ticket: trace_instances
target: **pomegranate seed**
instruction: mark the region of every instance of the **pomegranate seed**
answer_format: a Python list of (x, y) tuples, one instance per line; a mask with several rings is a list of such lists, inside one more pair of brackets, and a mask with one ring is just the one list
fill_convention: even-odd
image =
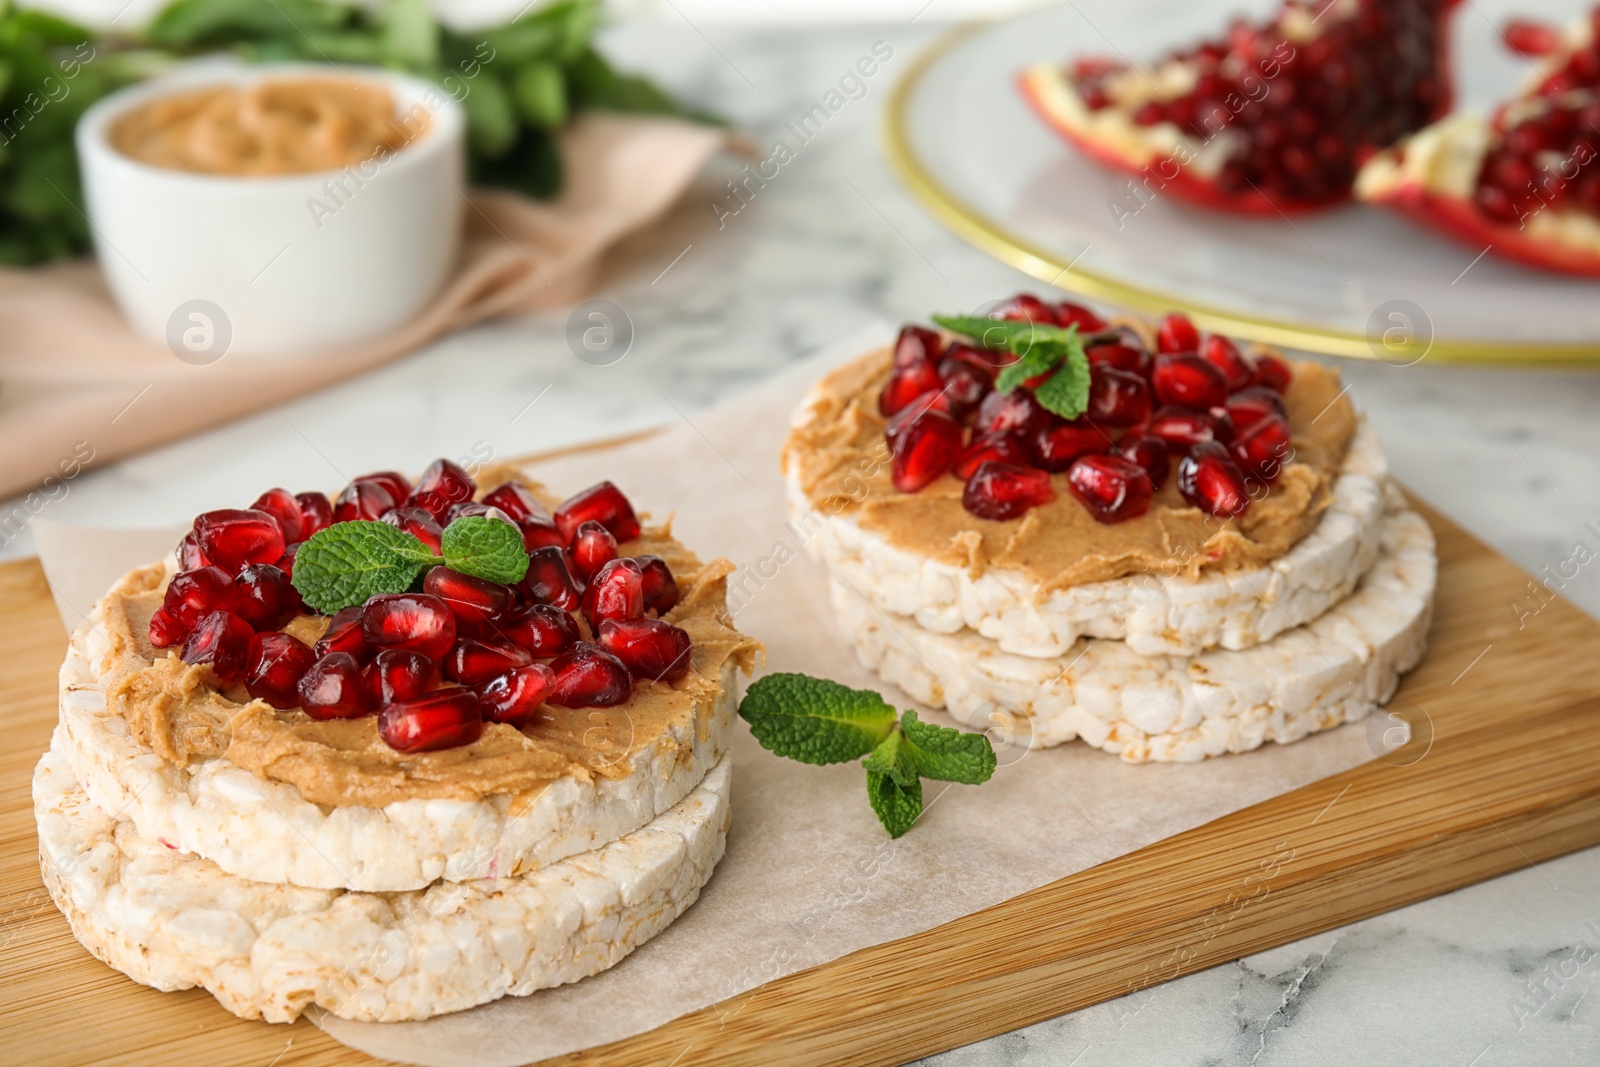
[[(284, 554), (274, 565), (288, 577), (292, 579), (294, 564), (302, 542), (287, 545)], [(304, 609), (303, 603), (300, 610)]]
[(1203, 442), (1231, 440), (1232, 427), (1211, 413), (1195, 411), (1187, 408), (1169, 405), (1158, 410), (1152, 418), (1147, 430), (1149, 434), (1162, 440), (1174, 450), (1181, 451)]
[(1054, 311), (1054, 320), (1056, 325), (1066, 328), (1074, 325), (1078, 326), (1080, 334), (1087, 334), (1105, 330), (1107, 323), (1087, 307), (1073, 303), (1064, 301), (1056, 305)]
[(1276, 481), (1293, 453), (1290, 429), (1285, 419), (1277, 414), (1269, 414), (1257, 420), (1248, 428), (1240, 433), (1230, 446), (1231, 456), (1243, 471), (1263, 479), (1270, 484)]
[(993, 389), (993, 374), (987, 367), (975, 366), (968, 360), (948, 356), (939, 364), (938, 372), (944, 381), (944, 395), (950, 402), (953, 410), (963, 417), (976, 409), (984, 397)]
[(1556, 28), (1545, 24), (1519, 18), (1513, 18), (1507, 22), (1502, 33), (1506, 45), (1517, 54), (1525, 57), (1538, 58), (1554, 54), (1561, 46), (1561, 32)]
[(506, 513), (485, 503), (470, 501), (464, 503), (453, 504), (448, 510), (442, 524), (447, 527), (458, 518), (469, 516), (493, 517), (516, 525)]
[(532, 658), (526, 650), (514, 644), (500, 641), (482, 641), (467, 637), (458, 640), (453, 648), (444, 658), (442, 667), (445, 677), (469, 686), (477, 685), (514, 668), (528, 664)]
[(936, 410), (928, 410), (913, 418), (894, 439), (891, 445), (893, 485), (901, 492), (917, 492), (950, 471), (962, 448), (962, 430), (960, 424), (952, 417)]
[(1167, 444), (1155, 436), (1139, 434), (1126, 437), (1118, 442), (1113, 454), (1128, 460), (1140, 468), (1149, 482), (1152, 490), (1159, 490), (1165, 482), (1170, 471), (1170, 456)]
[(1064, 471), (1080, 456), (1108, 451), (1114, 443), (1103, 428), (1083, 418), (1067, 421), (1052, 415), (1051, 420), (1033, 437), (1034, 464), (1048, 472), (1057, 473)]
[(195, 570), (211, 564), (200, 549), (195, 532), (191, 530), (180, 542), (175, 551), (176, 557), (180, 571)]
[(1171, 353), (1194, 353), (1200, 348), (1199, 332), (1189, 318), (1181, 313), (1174, 312), (1165, 316), (1159, 325), (1157, 335), (1157, 351), (1164, 354)]
[(1120, 522), (1145, 514), (1151, 502), (1152, 485), (1143, 468), (1120, 456), (1084, 456), (1074, 462), (1067, 475), (1069, 485), (1074, 495), (1098, 522), (1107, 524)]
[(397, 504), (406, 500), (411, 490), (411, 486), (408, 480), (400, 473), (393, 471), (381, 471), (357, 477), (354, 481), (375, 483), (383, 487)]
[(317, 659), (311, 648), (293, 636), (278, 632), (254, 634), (247, 645), (245, 687), (252, 698), (263, 700), (277, 709), (293, 708), (299, 704), (298, 685), (302, 677)]
[(1048, 474), (1040, 470), (1014, 465), (990, 461), (979, 465), (967, 482), (962, 499), (965, 510), (980, 518), (1001, 521), (1017, 518), (1033, 507), (1049, 503), (1055, 499), (1055, 493)]
[(586, 581), (592, 579), (602, 566), (617, 558), (617, 541), (604, 526), (592, 520), (587, 520), (579, 525), (575, 531), (571, 548), (573, 561), (580, 576)]
[(442, 458), (430, 464), (404, 502), (425, 508), (437, 521), (443, 523), (449, 510), (453, 505), (472, 501), (476, 491), (476, 486), (471, 477), (459, 465)]
[(539, 663), (531, 663), (506, 672), (476, 688), (476, 692), (483, 717), (489, 721), (521, 728), (536, 719), (540, 706), (555, 688), (555, 674), (549, 666)]
[(529, 602), (536, 604), (550, 604), (567, 611), (577, 610), (582, 602), (584, 588), (571, 576), (563, 550), (555, 546), (547, 546), (531, 551), (528, 570), (521, 587)]
[(202, 616), (197, 622), (185, 641), (181, 654), (183, 661), (192, 665), (209, 664), (216, 681), (225, 686), (235, 683), (241, 678), (250, 641), (255, 633), (244, 620), (227, 610), (217, 610)]
[(318, 659), (334, 652), (348, 653), (358, 660), (367, 658), (373, 651), (364, 638), (362, 622), (363, 610), (362, 605), (354, 605), (340, 610), (332, 617), (326, 630), (313, 648)]
[(1235, 517), (1244, 513), (1250, 504), (1244, 473), (1229, 456), (1227, 448), (1217, 441), (1199, 443), (1178, 463), (1177, 482), (1180, 493), (1187, 502), (1210, 515), (1221, 517)]
[(268, 513), (254, 510), (224, 509), (203, 513), (195, 520), (194, 529), (199, 549), (210, 562), (231, 574), (236, 574), (243, 566), (253, 563), (271, 563), (282, 556), (286, 543), (276, 519)]
[(637, 680), (675, 681), (688, 672), (691, 662), (691, 640), (688, 633), (681, 628), (657, 619), (606, 619), (599, 624), (598, 633), (599, 644), (623, 662)]
[(396, 506), (397, 502), (382, 484), (377, 482), (355, 481), (345, 488), (334, 501), (333, 518), (335, 523), (359, 520), (377, 520), (383, 514)]
[(530, 519), (549, 521), (549, 515), (544, 507), (525, 486), (517, 482), (507, 482), (484, 496), (483, 503), (500, 509), (519, 525)]
[(393, 508), (381, 514), (381, 521), (413, 535), (423, 542), (435, 555), (442, 555), (441, 545), (443, 530), (440, 524), (428, 510), (417, 505), (409, 504)]
[(188, 636), (192, 627), (184, 626), (163, 607), (159, 607), (153, 612), (148, 632), (151, 645), (156, 648), (168, 648), (183, 642)]
[(878, 398), (878, 411), (885, 417), (893, 416), (919, 397), (927, 393), (940, 391), (945, 386), (937, 368), (932, 362), (907, 364), (893, 369)]
[(376, 706), (414, 698), (427, 691), (433, 679), (434, 665), (424, 654), (403, 649), (385, 649), (377, 654), (362, 674), (371, 701)]
[(378, 719), (379, 736), (393, 749), (403, 753), (418, 753), (471, 745), (481, 737), (484, 723), (477, 696), (469, 689), (453, 687), (433, 691), (418, 697), (389, 704), (380, 711)]
[(640, 535), (640, 526), (633, 507), (627, 497), (610, 481), (603, 481), (569, 498), (557, 510), (554, 519), (566, 542), (570, 542), (580, 523), (590, 520), (596, 521), (610, 531), (620, 544), (635, 540)]
[(1030, 294), (1018, 294), (1000, 304), (992, 313), (992, 317), (1008, 320), (1053, 325), (1057, 323), (1056, 311), (1040, 299)]
[(592, 626), (597, 626), (602, 619), (631, 619), (643, 616), (643, 570), (635, 559), (621, 558), (605, 564), (588, 585), (583, 598), (583, 613)]
[(324, 494), (312, 492), (295, 495), (295, 499), (302, 517), (302, 540), (308, 539), (316, 533), (332, 524), (333, 520), (332, 504)]
[(555, 706), (571, 708), (616, 706), (627, 702), (632, 694), (632, 677), (627, 667), (616, 656), (595, 644), (580, 642), (550, 664), (556, 682), (545, 701)]
[(406, 593), (375, 596), (366, 602), (362, 610), (362, 633), (368, 645), (379, 648), (401, 648), (419, 652), (434, 660), (442, 658), (455, 643), (457, 628), (455, 617), (449, 605), (440, 597), (424, 593)]
[(1286, 408), (1280, 394), (1261, 386), (1252, 386), (1232, 394), (1226, 405), (1226, 410), (1232, 422), (1236, 433), (1241, 433), (1256, 421), (1268, 415), (1287, 416)]
[(1292, 370), (1283, 360), (1269, 354), (1256, 356), (1256, 384), (1265, 387), (1281, 394), (1288, 386), (1292, 378)]
[(341, 652), (331, 652), (315, 660), (305, 671), (299, 682), (297, 690), (301, 708), (313, 719), (322, 720), (358, 718), (368, 713), (372, 706), (359, 663), (352, 654)]
[(933, 365), (940, 358), (944, 346), (940, 335), (936, 330), (914, 325), (906, 325), (900, 332), (894, 345), (893, 366), (898, 367), (912, 365)]
[(1152, 372), (1151, 382), (1157, 399), (1164, 404), (1177, 404), (1199, 409), (1204, 409), (1225, 404), (1229, 392), (1227, 382), (1221, 370), (1200, 357), (1191, 353), (1158, 356)]
[(275, 630), (302, 612), (301, 597), (285, 572), (273, 564), (253, 564), (243, 568), (232, 583), (231, 609), (257, 630)]
[(992, 386), (994, 376), (998, 369), (1015, 361), (1015, 356), (1008, 352), (999, 351), (973, 346), (964, 342), (956, 342), (949, 347), (940, 363), (942, 375), (945, 361), (968, 366), (978, 373)]
[(1107, 366), (1091, 366), (1091, 381), (1086, 418), (1100, 424), (1119, 427), (1141, 424), (1149, 420), (1151, 413), (1150, 388), (1145, 379), (1134, 372), (1124, 371)]
[(1005, 392), (995, 392), (986, 397), (980, 405), (974, 428), (975, 434), (1016, 433), (1029, 438), (1050, 420), (1052, 414), (1044, 409), (1030, 393), (1020, 390)]
[(252, 510), (262, 511), (273, 516), (277, 520), (286, 544), (294, 543), (304, 540), (303, 523), (300, 507), (293, 495), (283, 488), (273, 488), (262, 494), (251, 506)]
[(498, 637), (516, 644), (538, 659), (557, 655), (572, 647), (581, 637), (578, 625), (571, 614), (552, 604), (534, 604), (511, 613), (496, 621), (494, 632)]
[(423, 592), (443, 600), (460, 624), (476, 632), (513, 606), (514, 594), (510, 587), (455, 571), (445, 566), (437, 566), (430, 569), (424, 577)]
[(912, 422), (931, 411), (961, 421), (956, 412), (955, 406), (943, 391), (924, 393), (889, 419), (885, 428), (884, 437), (891, 450), (897, 440)]
[(519, 523), (523, 536), (525, 549), (530, 553), (544, 547), (565, 547), (566, 541), (559, 529), (552, 520), (533, 518)]
[(660, 556), (648, 554), (636, 557), (641, 567), (645, 611), (659, 615), (671, 610), (679, 602), (680, 594), (679, 588), (668, 564)]
[(164, 595), (162, 607), (171, 619), (186, 632), (196, 624), (201, 616), (213, 611), (230, 609), (233, 595), (233, 580), (225, 571), (213, 566), (177, 573), (171, 580)]
[(1141, 348), (1119, 342), (1109, 342), (1090, 346), (1084, 351), (1092, 369), (1098, 366), (1107, 366), (1144, 377), (1150, 374), (1151, 357)]
[(1201, 349), (1201, 356), (1222, 373), (1228, 391), (1232, 392), (1250, 386), (1254, 380), (1255, 370), (1252, 364), (1232, 340), (1214, 333), (1206, 338)]
[(1000, 433), (974, 437), (958, 458), (954, 470), (955, 475), (963, 480), (969, 480), (980, 464), (991, 461), (1016, 466), (1028, 466), (1031, 461), (1031, 453), (1026, 443), (1016, 434)]

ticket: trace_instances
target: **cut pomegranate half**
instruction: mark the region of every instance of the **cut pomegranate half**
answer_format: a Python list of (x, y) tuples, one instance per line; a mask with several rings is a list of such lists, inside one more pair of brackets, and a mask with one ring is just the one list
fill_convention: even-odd
[(1447, 113), (1452, 100), (1447, 27), (1458, 0), (1288, 0), (1271, 20), (1256, 24), (1236, 20), (1224, 36), (1181, 51), (1142, 71), (1117, 61), (1084, 59), (1067, 69), (1046, 65), (1025, 71), (1020, 79), (1024, 97), (1057, 132), (1096, 161), (1133, 174), (1157, 195), (1171, 195), (1211, 208), (1276, 217), (1320, 209), (1347, 200), (1357, 170), (1368, 156)]

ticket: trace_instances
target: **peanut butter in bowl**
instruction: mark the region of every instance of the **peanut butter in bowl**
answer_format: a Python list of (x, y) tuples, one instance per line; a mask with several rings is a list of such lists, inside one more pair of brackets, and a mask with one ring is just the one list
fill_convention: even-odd
[(124, 156), (158, 168), (222, 176), (265, 177), (332, 171), (390, 155), (427, 133), (430, 116), (421, 107), (402, 117), (388, 88), (378, 84), (333, 77), (302, 77), (196, 89), (150, 100), (115, 118), (108, 132), (111, 146)]

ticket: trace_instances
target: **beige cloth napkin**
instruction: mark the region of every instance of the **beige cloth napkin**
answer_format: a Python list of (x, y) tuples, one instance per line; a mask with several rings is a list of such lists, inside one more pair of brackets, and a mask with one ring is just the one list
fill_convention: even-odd
[(432, 305), (392, 335), (350, 349), (269, 360), (229, 361), (193, 367), (135, 333), (120, 315), (94, 263), (76, 262), (28, 270), (0, 271), (0, 496), (33, 489), (85, 440), (99, 463), (192, 433), (362, 373), (446, 333), (499, 314), (541, 309), (573, 302), (590, 287), (603, 252), (629, 234), (649, 225), (677, 201), (711, 156), (728, 142), (725, 131), (680, 121), (594, 113), (580, 118), (562, 133), (560, 148), (567, 170), (563, 194), (549, 205), (497, 190), (472, 193), (459, 268)]

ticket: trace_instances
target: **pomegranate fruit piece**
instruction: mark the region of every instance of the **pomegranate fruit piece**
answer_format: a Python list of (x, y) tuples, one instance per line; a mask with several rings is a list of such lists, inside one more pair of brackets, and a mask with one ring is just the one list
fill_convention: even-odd
[(1054, 310), (1056, 325), (1066, 328), (1074, 325), (1078, 326), (1080, 334), (1094, 333), (1105, 329), (1107, 325), (1105, 321), (1088, 308), (1074, 303), (1064, 301), (1057, 304)]
[(1276, 481), (1293, 454), (1290, 429), (1285, 419), (1277, 414), (1269, 414), (1257, 420), (1238, 434), (1229, 447), (1230, 455), (1243, 471), (1261, 478), (1270, 484)]
[(376, 520), (398, 503), (381, 483), (366, 481), (355, 481), (345, 488), (334, 501), (333, 512), (333, 521), (337, 523), (358, 520)]
[(469, 686), (477, 685), (515, 668), (529, 664), (532, 658), (529, 652), (517, 645), (502, 641), (482, 641), (463, 636), (443, 659), (442, 668), (445, 677)]
[(617, 558), (618, 552), (617, 541), (605, 527), (591, 519), (579, 525), (574, 534), (571, 547), (572, 560), (580, 576), (586, 581), (591, 580), (601, 567)]
[(200, 617), (184, 642), (181, 658), (190, 665), (209, 664), (216, 680), (223, 686), (232, 685), (242, 677), (249, 644), (254, 632), (246, 622), (230, 611), (217, 610)]
[(302, 519), (301, 539), (306, 540), (333, 523), (333, 512), (331, 502), (323, 493), (310, 492), (295, 495), (295, 500), (299, 508)]
[(583, 595), (583, 586), (574, 580), (569, 570), (565, 553), (560, 547), (547, 546), (531, 551), (529, 566), (521, 587), (529, 602), (535, 604), (551, 604), (567, 611), (575, 611), (581, 606)]
[(184, 625), (176, 619), (163, 607), (158, 607), (152, 614), (148, 630), (149, 640), (154, 648), (167, 648), (182, 643), (188, 636), (192, 627)]
[(1187, 502), (1212, 516), (1227, 518), (1242, 515), (1250, 506), (1245, 475), (1230, 457), (1227, 448), (1217, 441), (1197, 443), (1178, 463), (1177, 481), (1179, 492)]
[(676, 606), (680, 598), (680, 590), (668, 564), (660, 556), (649, 554), (636, 557), (642, 572), (642, 582), (645, 610), (661, 615)]
[(1128, 460), (1140, 468), (1149, 482), (1152, 490), (1159, 490), (1164, 484), (1170, 471), (1170, 455), (1167, 443), (1155, 436), (1144, 434), (1134, 434), (1120, 440), (1112, 453)]
[(1106, 452), (1112, 447), (1113, 441), (1103, 428), (1083, 418), (1069, 422), (1051, 414), (1050, 421), (1037, 432), (1033, 441), (1034, 464), (1046, 471), (1054, 473), (1065, 472), (1078, 457), (1091, 453)]
[(1203, 410), (1226, 403), (1229, 390), (1222, 371), (1194, 353), (1179, 353), (1160, 356), (1156, 359), (1152, 373), (1151, 382), (1156, 398), (1163, 404), (1175, 404)]
[(354, 656), (344, 652), (331, 652), (316, 659), (302, 675), (297, 688), (300, 707), (313, 719), (322, 720), (359, 718), (373, 709), (360, 665)]
[(253, 634), (247, 647), (244, 684), (251, 697), (262, 700), (278, 709), (292, 708), (299, 704), (298, 684), (317, 658), (312, 649), (293, 636), (278, 632)]
[(1032, 456), (1030, 448), (1020, 436), (1009, 432), (975, 436), (959, 456), (953, 471), (957, 477), (965, 481), (970, 478), (981, 464), (991, 461), (1016, 466), (1030, 466)]
[(557, 510), (553, 519), (568, 543), (582, 522), (592, 520), (607, 528), (620, 544), (635, 540), (640, 535), (640, 526), (633, 507), (627, 497), (611, 481), (603, 481), (569, 498)]
[(933, 412), (953, 418), (960, 422), (955, 406), (943, 390), (922, 394), (888, 420), (884, 433), (885, 442), (892, 451), (896, 441), (913, 422), (925, 414)]
[(1198, 330), (1187, 316), (1178, 312), (1173, 312), (1166, 315), (1159, 324), (1157, 334), (1157, 352), (1163, 354), (1196, 352), (1200, 346), (1200, 338)]
[(878, 398), (878, 412), (885, 417), (890, 417), (901, 411), (914, 400), (926, 393), (938, 392), (943, 389), (944, 383), (935, 364), (929, 363), (911, 363), (894, 367)]
[(894, 439), (891, 445), (891, 472), (893, 485), (901, 492), (917, 492), (950, 471), (962, 450), (962, 426), (952, 417), (936, 410), (929, 410), (912, 419)]
[(362, 634), (368, 645), (377, 648), (401, 648), (419, 652), (434, 660), (440, 660), (454, 645), (457, 634), (456, 619), (448, 603), (440, 597), (424, 593), (405, 593), (374, 596), (362, 607)]
[(404, 502), (422, 507), (442, 523), (453, 505), (470, 502), (476, 493), (476, 486), (470, 475), (458, 465), (441, 457), (428, 466)]
[(636, 680), (674, 681), (686, 674), (691, 664), (691, 640), (687, 632), (676, 626), (657, 619), (642, 618), (638, 619), (605, 619), (598, 626), (598, 639), (600, 646), (621, 660)]
[(582, 637), (577, 623), (570, 613), (552, 604), (534, 604), (524, 608), (516, 610), (496, 621), (493, 630), (496, 635), (519, 646), (536, 658), (549, 658), (570, 649)]
[(987, 367), (975, 365), (969, 360), (948, 356), (939, 364), (938, 372), (944, 382), (944, 395), (949, 401), (953, 412), (962, 418), (976, 409), (993, 387), (993, 374)]
[(421, 696), (392, 703), (381, 709), (378, 718), (378, 734), (390, 748), (403, 753), (420, 753), (469, 745), (477, 741), (483, 733), (484, 721), (476, 693), (464, 688), (450, 687), (431, 691)]
[(175, 551), (175, 555), (180, 571), (200, 569), (211, 564), (200, 549), (195, 532), (191, 530), (180, 542)]
[[(279, 569), (283, 571), (286, 576), (292, 579), (294, 564), (299, 550), (303, 541), (286, 546), (285, 552), (274, 565)], [(301, 604), (302, 611), (305, 605)]]
[(316, 657), (321, 658), (333, 652), (344, 652), (359, 660), (367, 658), (373, 652), (363, 636), (363, 605), (354, 605), (340, 610), (332, 617), (323, 635), (314, 646)]
[(1143, 468), (1129, 460), (1118, 456), (1084, 456), (1072, 464), (1067, 473), (1068, 484), (1074, 495), (1098, 522), (1108, 524), (1121, 522), (1143, 514), (1150, 508), (1152, 485)]
[(431, 568), (424, 577), (423, 592), (441, 599), (446, 603), (458, 622), (476, 630), (481, 628), (513, 606), (514, 594), (510, 587), (462, 573), (441, 565)]
[(490, 722), (502, 723), (520, 728), (530, 723), (536, 718), (540, 706), (555, 689), (555, 674), (549, 666), (541, 663), (530, 663), (504, 673), (475, 688), (483, 717)]
[(243, 568), (232, 583), (231, 609), (257, 630), (276, 630), (301, 613), (303, 605), (299, 594), (284, 571), (272, 564), (253, 564)]
[(1229, 441), (1234, 434), (1231, 423), (1213, 413), (1196, 411), (1175, 405), (1170, 405), (1157, 410), (1145, 432), (1163, 441), (1173, 450), (1181, 451), (1207, 441)]
[(625, 703), (632, 697), (633, 679), (626, 665), (613, 654), (592, 643), (580, 642), (550, 664), (556, 682), (545, 699), (545, 703), (564, 708), (609, 707)]
[(1220, 335), (1213, 334), (1207, 337), (1202, 344), (1200, 355), (1222, 373), (1227, 388), (1230, 393), (1251, 386), (1255, 378), (1255, 369), (1252, 361), (1245, 356), (1233, 341)]
[(422, 653), (401, 649), (384, 649), (377, 654), (362, 673), (372, 703), (377, 706), (414, 698), (427, 691), (433, 681), (434, 663)]
[(1230, 395), (1226, 405), (1226, 410), (1236, 433), (1241, 433), (1257, 420), (1268, 415), (1288, 416), (1281, 394), (1262, 386), (1252, 386)]
[(1016, 295), (1000, 303), (991, 313), (992, 317), (1014, 321), (1023, 321), (1051, 325), (1058, 323), (1056, 310), (1037, 297), (1026, 293)]
[(1119, 342), (1107, 342), (1086, 347), (1085, 353), (1091, 367), (1104, 366), (1131, 373), (1147, 378), (1151, 368), (1151, 358), (1142, 348)]
[(271, 515), (277, 520), (286, 544), (292, 544), (304, 540), (303, 523), (300, 507), (293, 495), (283, 488), (273, 488), (264, 493), (250, 506), (252, 510), (262, 511)]
[(964, 508), (976, 517), (998, 521), (1005, 521), (1019, 517), (1031, 508), (1051, 502), (1056, 498), (1049, 474), (1036, 469), (990, 461), (980, 464), (968, 480), (962, 498)]
[(567, 540), (552, 520), (532, 518), (519, 523), (523, 536), (525, 550), (531, 553), (541, 548), (550, 547), (564, 548)]
[(936, 330), (916, 325), (907, 325), (898, 333), (893, 352), (893, 365), (897, 367), (916, 364), (934, 365), (942, 354), (944, 346), (940, 335)]
[(550, 520), (547, 511), (527, 487), (517, 482), (507, 482), (484, 496), (483, 503), (498, 508), (519, 525), (529, 520)]
[(1091, 366), (1091, 383), (1085, 417), (1097, 424), (1116, 427), (1132, 426), (1148, 422), (1152, 409), (1150, 387), (1144, 378), (1133, 372), (1119, 370), (1109, 366)]
[(644, 609), (642, 568), (635, 559), (621, 558), (605, 564), (589, 583), (583, 597), (583, 613), (592, 626), (597, 626), (603, 618), (628, 619), (642, 617)]
[(1285, 361), (1270, 354), (1263, 354), (1256, 357), (1255, 378), (1257, 385), (1281, 394), (1286, 390), (1292, 378), (1292, 371)]
[(443, 530), (442, 526), (426, 508), (412, 504), (408, 504), (393, 508), (383, 513), (380, 519), (385, 523), (411, 534), (419, 539), (436, 555), (443, 555), (441, 546)]
[(994, 392), (988, 395), (980, 405), (974, 427), (974, 434), (1016, 433), (1030, 437), (1049, 421), (1052, 415), (1038, 403), (1032, 394), (1022, 390), (1013, 390), (1008, 392)]
[(1542, 23), (1520, 18), (1509, 19), (1502, 31), (1502, 38), (1507, 47), (1519, 55), (1531, 58), (1539, 58), (1552, 55), (1562, 47), (1562, 35), (1558, 28)]
[(408, 480), (398, 472), (392, 471), (381, 471), (360, 476), (352, 481), (375, 483), (383, 487), (393, 500), (398, 504), (405, 501), (411, 490), (411, 486)]
[(213, 611), (230, 609), (234, 591), (233, 579), (219, 567), (209, 566), (178, 573), (170, 581), (164, 595), (162, 607), (170, 618), (186, 632), (193, 627), (200, 617)]
[(224, 509), (203, 513), (195, 519), (194, 530), (198, 546), (206, 559), (231, 574), (236, 574), (243, 566), (253, 563), (271, 563), (281, 557), (287, 543), (276, 519), (266, 512), (244, 509)]

